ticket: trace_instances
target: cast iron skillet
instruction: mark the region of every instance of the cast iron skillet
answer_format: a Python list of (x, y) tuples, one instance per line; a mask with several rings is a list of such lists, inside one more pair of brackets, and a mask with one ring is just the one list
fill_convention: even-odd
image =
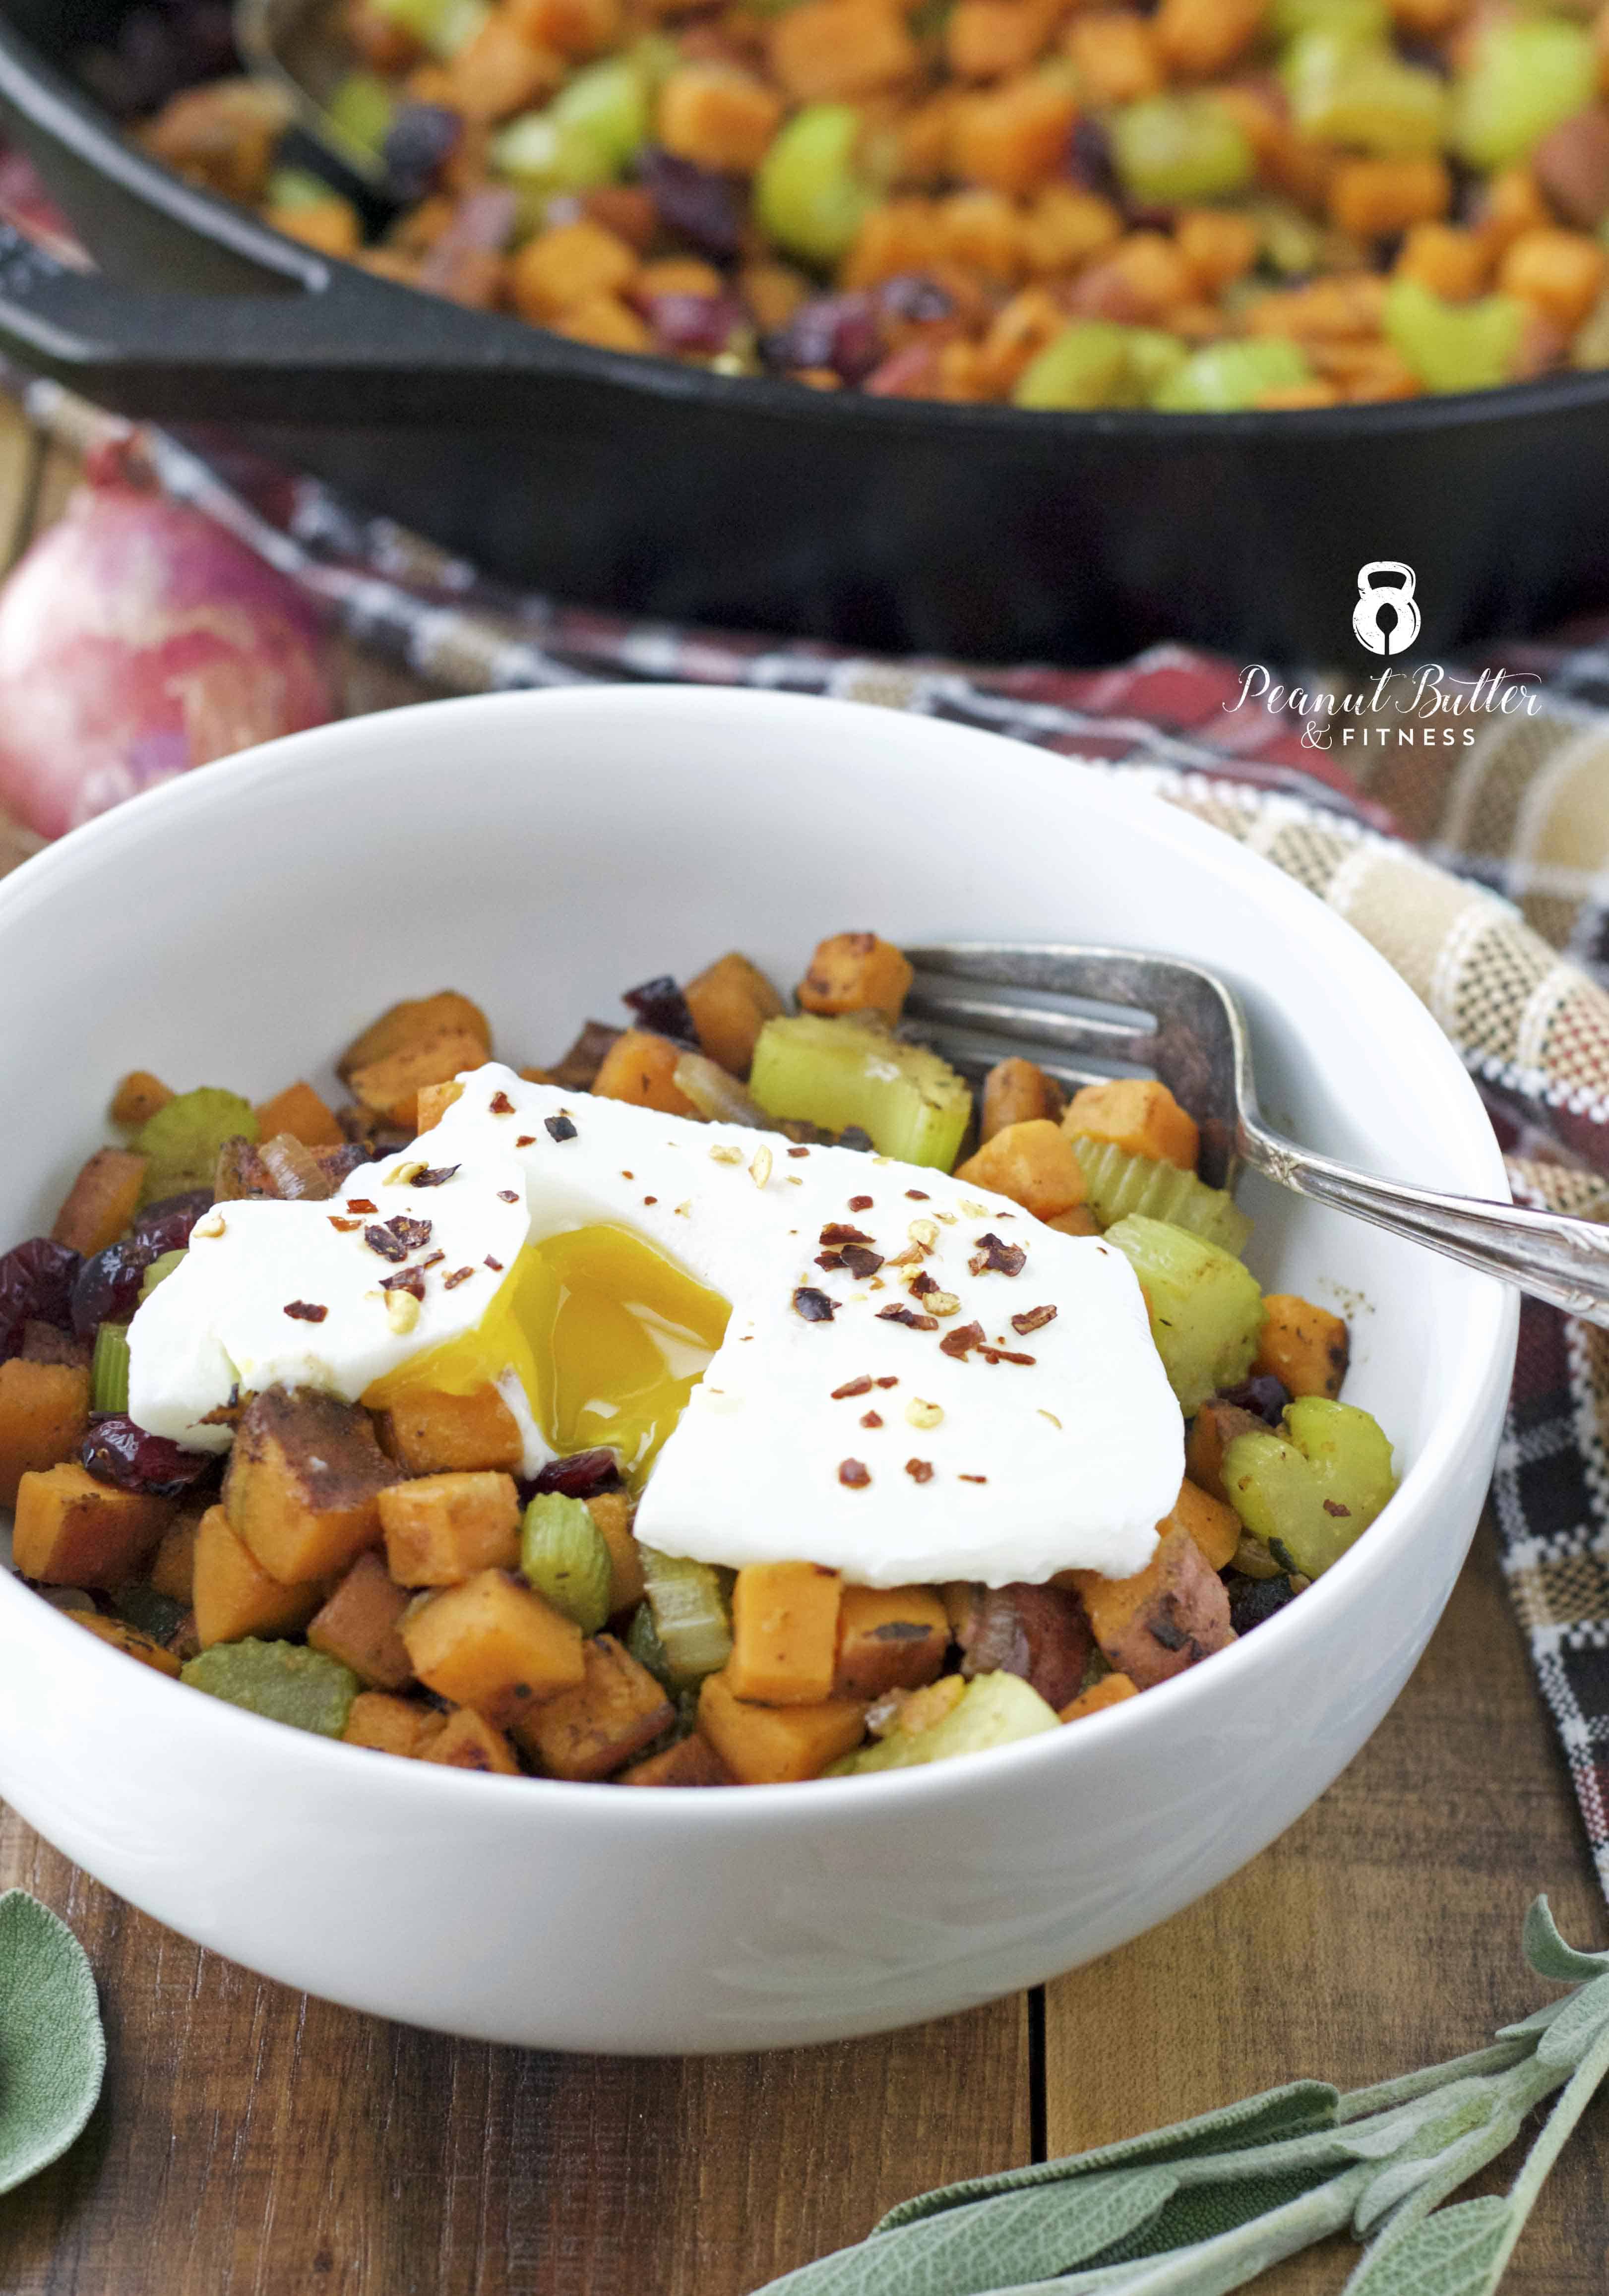
[(0, 348), (121, 410), (174, 422), (225, 422), (259, 449), (312, 472), (500, 573), (571, 598), (644, 613), (821, 636), (864, 646), (1007, 660), (1109, 660), (1164, 636), (1221, 644), (1247, 660), (1367, 664), (1350, 626), (1360, 565), (1399, 559), (1416, 570), (1424, 655), (1609, 602), (1609, 373), (1573, 374), (1468, 397), (1265, 415), (1054, 414), (825, 394), (592, 348), (499, 316), (470, 313), (316, 257), (135, 155), (66, 79), (64, 60), (121, 13), (116, 0), (0, 0), (0, 123), (29, 152), (103, 267), (97, 276), (65, 275), (14, 242), (0, 252)]

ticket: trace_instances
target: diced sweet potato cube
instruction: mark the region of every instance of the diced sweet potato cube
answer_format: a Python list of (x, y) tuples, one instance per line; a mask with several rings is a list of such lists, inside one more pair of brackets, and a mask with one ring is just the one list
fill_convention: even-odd
[(784, 1013), (784, 1000), (769, 980), (740, 954), (733, 951), (716, 961), (687, 984), (683, 993), (703, 1052), (736, 1077), (748, 1077), (758, 1036), (766, 1021)]
[(447, 1108), (462, 1096), (464, 1088), (462, 1083), (455, 1079), (442, 1084), (421, 1086), (416, 1097), (415, 1126), (417, 1133), (423, 1134), (436, 1126)]
[(1064, 1103), (1060, 1086), (1035, 1063), (1026, 1059), (1013, 1056), (992, 1067), (984, 1081), (980, 1127), (981, 1140), (986, 1143), (1009, 1126), (1040, 1119), (1059, 1120)]
[(198, 1640), (202, 1648), (253, 1636), (271, 1639), (301, 1630), (317, 1609), (323, 1589), (316, 1584), (286, 1585), (267, 1574), (231, 1525), (223, 1505), (210, 1507), (198, 1526), (193, 1562), (193, 1601)]
[(969, 96), (957, 109), (952, 130), (951, 152), (954, 172), (964, 181), (989, 187), (1011, 196), (1021, 196), (1054, 179), (1064, 168), (1070, 135), (1079, 107), (1071, 92), (1031, 71), (992, 89)]
[(1485, 284), (1490, 266), (1490, 250), (1479, 234), (1465, 227), (1433, 221), (1416, 225), (1407, 234), (1394, 267), (1395, 275), (1414, 278), (1446, 301), (1462, 302), (1478, 294)]
[(1078, 71), (1080, 85), (1091, 102), (1128, 103), (1159, 93), (1166, 76), (1151, 20), (1131, 9), (1103, 10), (1073, 17), (1063, 36), (1063, 44)]
[(1345, 1320), (1295, 1295), (1269, 1294), (1264, 1298), (1265, 1319), (1252, 1367), (1253, 1374), (1271, 1374), (1280, 1379), (1293, 1396), (1316, 1395), (1334, 1399), (1339, 1395), (1350, 1359), (1350, 1333)]
[(1083, 1203), (1085, 1178), (1068, 1138), (1059, 1126), (1046, 1117), (1009, 1124), (993, 1136), (956, 1170), (956, 1177), (1002, 1194), (1039, 1218), (1048, 1221)]
[(261, 1139), (269, 1140), (285, 1133), (309, 1148), (342, 1145), (344, 1136), (332, 1110), (312, 1086), (305, 1081), (297, 1081), (256, 1109)]
[[(958, 1673), (944, 1676), (915, 1690), (893, 1693), (897, 1708), (891, 1726), (902, 1734), (918, 1735), (947, 1718), (960, 1702), (967, 1689), (967, 1680)], [(878, 1734), (891, 1734), (885, 1727)]]
[(121, 1235), (137, 1209), (148, 1158), (132, 1152), (109, 1147), (97, 1151), (80, 1169), (59, 1212), (52, 1232), (53, 1240), (89, 1256), (101, 1250)]
[(868, 931), (834, 934), (819, 943), (796, 993), (800, 1006), (809, 1012), (830, 1015), (865, 1011), (879, 1012), (891, 1026), (898, 1021), (915, 972), (900, 949)]
[(405, 1588), (395, 1584), (376, 1553), (361, 1554), (307, 1627), (308, 1644), (344, 1663), (373, 1691), (398, 1691), (413, 1678), (412, 1663), (397, 1628), (410, 1599)]
[(1175, 1527), (1184, 1527), (1191, 1535), (1211, 1569), (1219, 1572), (1230, 1563), (1241, 1538), (1241, 1523), (1232, 1506), (1186, 1478), (1173, 1510), (1157, 1527), (1162, 1537)]
[(193, 1513), (181, 1516), (164, 1531), (150, 1567), (149, 1580), (153, 1590), (190, 1610), (193, 1603), (194, 1562), (201, 1516)]
[(801, 0), (774, 20), (769, 37), (769, 60), (774, 75), (792, 102), (854, 101), (892, 88), (915, 74), (919, 53), (896, 8), (881, 0)]
[(458, 992), (445, 990), (422, 999), (403, 1001), (390, 1007), (348, 1046), (336, 1065), (339, 1077), (349, 1086), (356, 1071), (389, 1057), (410, 1045), (445, 1032), (467, 1032), (477, 1037), (483, 1048), (482, 1062), (489, 1055), (491, 1039), (488, 1021), (481, 1009)]
[(538, 323), (551, 322), (597, 294), (618, 295), (633, 280), (638, 259), (636, 250), (605, 226), (585, 218), (546, 229), (527, 242), (515, 258), (511, 271), (511, 290), (521, 315)]
[(1187, 1480), (1219, 1502), (1229, 1504), (1222, 1473), (1223, 1457), (1229, 1443), (1239, 1434), (1263, 1431), (1266, 1423), (1256, 1413), (1214, 1398), (1200, 1406), (1191, 1424), (1185, 1452)]
[(135, 1129), (175, 1096), (171, 1089), (149, 1071), (135, 1070), (125, 1075), (115, 1090), (110, 1111), (111, 1120), (120, 1126)]
[(359, 1103), (411, 1133), (416, 1127), (418, 1091), (424, 1086), (449, 1082), (461, 1071), (481, 1067), (487, 1056), (482, 1039), (467, 1030), (446, 1029), (404, 1046), (396, 1052), (353, 1071), (349, 1084)]
[(608, 1777), (672, 1726), (676, 1712), (661, 1685), (612, 1636), (604, 1634), (584, 1645), (585, 1677), (579, 1685), (548, 1699), (515, 1721), (513, 1733), (521, 1746), (550, 1776), (592, 1782)]
[(833, 1691), (841, 1583), (838, 1571), (806, 1562), (748, 1565), (737, 1572), (732, 1596), (733, 1650), (726, 1670), (733, 1696), (759, 1703), (786, 1706), (820, 1704)]
[(702, 1733), (695, 1730), (669, 1748), (621, 1771), (614, 1782), (621, 1785), (691, 1789), (703, 1787), (728, 1786), (735, 1783), (731, 1772)]
[(740, 1702), (722, 1673), (706, 1677), (700, 1692), (699, 1728), (740, 1784), (758, 1784), (798, 1782), (819, 1775), (828, 1763), (858, 1745), (864, 1734), (864, 1704), (858, 1700), (839, 1698), (808, 1706), (776, 1707)]
[(519, 1560), (520, 1507), (518, 1491), (509, 1473), (480, 1471), (437, 1474), (393, 1484), (380, 1494), (379, 1507), (390, 1575), (402, 1587), (420, 1587), (455, 1585), (487, 1568), (513, 1570)]
[(147, 1667), (171, 1678), (177, 1678), (182, 1671), (179, 1658), (152, 1636), (121, 1620), (87, 1611), (76, 1611), (66, 1614), (90, 1633)]
[(1125, 1674), (1114, 1672), (1106, 1676), (1077, 1696), (1061, 1710), (1059, 1718), (1064, 1723), (1072, 1722), (1123, 1702), (1137, 1694), (1137, 1685)]
[(380, 1538), (379, 1492), (396, 1479), (393, 1467), (380, 1449), (367, 1413), (319, 1390), (273, 1388), (254, 1398), (240, 1419), (222, 1493), (230, 1523), (266, 1572), (287, 1586), (332, 1577)]
[(1101, 1233), (1099, 1223), (1088, 1205), (1079, 1205), (1050, 1218), (1045, 1224), (1063, 1233), (1081, 1236), (1092, 1236)]
[(176, 1510), (170, 1501), (124, 1491), (95, 1480), (80, 1464), (66, 1463), (21, 1475), (17, 1491), (13, 1535), (13, 1562), (23, 1577), (43, 1583), (91, 1588), (116, 1587), (139, 1574)]
[(603, 348), (642, 354), (653, 348), (653, 334), (644, 321), (618, 294), (600, 291), (584, 298), (549, 322), (555, 332), (569, 338)]
[(439, 1735), (446, 1718), (415, 1702), (378, 1690), (365, 1690), (354, 1699), (342, 1735), (345, 1742), (406, 1758), (419, 1757), (431, 1738)]
[(34, 1362), (17, 1357), (0, 1365), (0, 1505), (15, 1505), (21, 1477), (28, 1472), (45, 1470), (76, 1458), (88, 1426), (89, 1374), (86, 1369), (68, 1365)]
[(1153, 21), (1158, 45), (1166, 65), (1179, 74), (1203, 78), (1216, 75), (1235, 60), (1250, 43), (1265, 12), (1267, 0), (1163, 0)]
[(380, 1432), (385, 1450), (412, 1476), (477, 1470), (514, 1472), (523, 1461), (524, 1444), (517, 1421), (496, 1387), (488, 1382), (464, 1396), (423, 1389), (406, 1394), (381, 1414)]
[(599, 53), (615, 44), (622, 30), (620, 0), (514, 0), (507, 12), (508, 20), (525, 40), (537, 47), (554, 50), (563, 56), (580, 56)]
[(475, 1710), (462, 1706), (447, 1718), (440, 1730), (427, 1736), (419, 1750), (418, 1759), (485, 1773), (520, 1775), (519, 1765), (505, 1734)]
[(944, 37), (948, 60), (954, 75), (964, 79), (993, 79), (1025, 70), (1033, 62), (1047, 41), (1056, 11), (1041, 4), (1041, 0), (958, 0), (947, 17)]
[(1358, 238), (1367, 239), (1404, 231), (1415, 225), (1446, 216), (1451, 202), (1454, 184), (1446, 163), (1438, 157), (1348, 158), (1336, 168), (1328, 185), (1328, 213), (1338, 229)]
[(491, 15), (453, 57), (447, 70), (447, 102), (468, 121), (488, 125), (533, 107), (556, 89), (563, 76), (563, 60), (553, 48), (536, 45), (502, 15)]
[(1179, 1672), (1234, 1640), (1227, 1593), (1188, 1529), (1178, 1524), (1162, 1538), (1150, 1564), (1125, 1580), (1108, 1579), (1086, 1570), (1067, 1574), (1076, 1583), (1101, 1651), (1113, 1669), (1126, 1674), (1143, 1690)]
[(1126, 1078), (1084, 1087), (1074, 1095), (1062, 1119), (1068, 1135), (1111, 1142), (1126, 1152), (1194, 1171), (1199, 1152), (1199, 1128), (1166, 1086), (1156, 1080)]
[(606, 1053), (591, 1087), (595, 1094), (672, 1114), (689, 1115), (696, 1112), (693, 1103), (674, 1082), (674, 1070), (685, 1048), (656, 1032), (633, 1028), (621, 1032)]
[(644, 1597), (645, 1587), (640, 1549), (632, 1529), (633, 1503), (624, 1490), (599, 1493), (585, 1503), (609, 1551), (611, 1564), (610, 1616), (635, 1607)]
[(488, 1568), (406, 1614), (399, 1630), (418, 1679), (456, 1704), (474, 1707), (502, 1726), (535, 1703), (579, 1684), (586, 1670), (579, 1627), (500, 1570)]
[(1574, 332), (1597, 302), (1605, 280), (1605, 253), (1596, 238), (1586, 233), (1556, 228), (1531, 231), (1520, 234), (1505, 251), (1497, 275), (1498, 289), (1531, 305), (1567, 332)]
[(932, 1587), (916, 1586), (891, 1589), (853, 1586), (843, 1588), (840, 1611), (838, 1652), (831, 1689), (834, 1695), (874, 1700), (897, 1688), (914, 1689), (932, 1681), (940, 1670), (951, 1636), (946, 1606)]
[(783, 105), (776, 93), (750, 72), (723, 62), (694, 61), (669, 73), (661, 91), (658, 116), (659, 141), (664, 148), (706, 168), (721, 172), (751, 173), (758, 167), (781, 122)]

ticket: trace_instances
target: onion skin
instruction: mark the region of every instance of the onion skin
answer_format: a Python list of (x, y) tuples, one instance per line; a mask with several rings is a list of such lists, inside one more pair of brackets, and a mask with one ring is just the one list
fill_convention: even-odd
[(291, 583), (200, 512), (129, 482), (115, 455), (106, 457), (71, 499), (64, 516), (30, 547), (0, 593), (0, 803), (37, 832), (52, 838), (152, 786), (252, 744), (326, 722), (337, 712), (320, 663), (318, 616)]

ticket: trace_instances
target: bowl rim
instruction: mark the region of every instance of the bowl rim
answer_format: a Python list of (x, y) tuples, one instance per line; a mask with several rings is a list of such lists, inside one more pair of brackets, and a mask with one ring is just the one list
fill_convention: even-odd
[[(910, 711), (801, 693), (680, 685), (595, 684), (446, 699), (337, 721), (259, 746), (154, 788), (68, 832), (0, 880), (0, 925), (49, 897), (54, 885), (176, 816), (233, 809), (238, 792), (306, 776), (325, 783), (341, 750), (362, 754), (405, 732), (440, 726), (447, 738), (470, 723), (627, 718), (661, 726), (668, 711), (696, 723), (712, 718), (809, 724), (836, 718), (848, 744), (875, 729), (968, 759), (981, 742), (1006, 753), (990, 759), (996, 783), (1014, 776), (1020, 796), (1065, 803), (1069, 775), (1083, 773), (1080, 803), (1127, 820), (1220, 881), (1251, 881), (1295, 931), (1329, 941), (1341, 965), (1359, 968), (1395, 1007), (1415, 1045), (1412, 1072), (1468, 1115), (1468, 1186), (1484, 1171), (1491, 1190), (1507, 1194), (1501, 1152), (1466, 1069), (1424, 1004), (1353, 926), (1266, 857), (1168, 801), (1131, 772)], [(1446, 1383), (1458, 1407), (1444, 1410), (1379, 1521), (1301, 1598), (1228, 1649), (1142, 1694), (1084, 1719), (1071, 1739), (1058, 1729), (954, 1761), (839, 1779), (778, 1784), (689, 1796), (618, 1792), (607, 1784), (481, 1775), (418, 1762), (389, 1762), (372, 1772), (374, 1790), (410, 1795), (494, 1793), (538, 1824), (560, 1795), (573, 1812), (611, 1807), (644, 1829), (867, 1818), (994, 1782), (1006, 1766), (1080, 1759), (1078, 1748), (1109, 1747), (1119, 1734), (1184, 1725), (1194, 1702), (1228, 1694), (1256, 1669), (1278, 1664), (1296, 1634), (1321, 1640), (1328, 1615), (1389, 1571), (1399, 1545), (1412, 1538), (1461, 1452), (1506, 1393), (1518, 1325), (1518, 1294), (1494, 1280), (1457, 1270), (1469, 1292)], [(138, 1701), (185, 1688), (86, 1636), (7, 1570), (0, 1570), (0, 1615), (13, 1603), (30, 1606), (22, 1629), (60, 1636), (62, 1658), (120, 1670), (102, 1678)], [(371, 1751), (286, 1726), (217, 1700), (205, 1726), (286, 1760), (347, 1763)], [(1387, 845), (1377, 832), (1359, 828), (1359, 841)], [(518, 1789), (545, 1788), (521, 1803)]]

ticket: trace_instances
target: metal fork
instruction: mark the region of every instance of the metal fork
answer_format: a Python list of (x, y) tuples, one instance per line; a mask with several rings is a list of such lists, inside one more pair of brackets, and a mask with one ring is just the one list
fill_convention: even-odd
[(1609, 1224), (1408, 1185), (1361, 1172), (1301, 1147), (1268, 1129), (1259, 1113), (1245, 1013), (1235, 993), (1215, 973), (1181, 960), (1109, 948), (1048, 944), (950, 943), (907, 949), (917, 976), (904, 1009), (912, 1031), (973, 1078), (1008, 1054), (1026, 1054), (1065, 1086), (1108, 1081), (1113, 1073), (1148, 1075), (1163, 1081), (1201, 1126), (1201, 1176), (1212, 1185), (1231, 1188), (1243, 1162), (1302, 1196), (1339, 1208), (1517, 1287), (1528, 1294), (1595, 1324), (1609, 1325)]

